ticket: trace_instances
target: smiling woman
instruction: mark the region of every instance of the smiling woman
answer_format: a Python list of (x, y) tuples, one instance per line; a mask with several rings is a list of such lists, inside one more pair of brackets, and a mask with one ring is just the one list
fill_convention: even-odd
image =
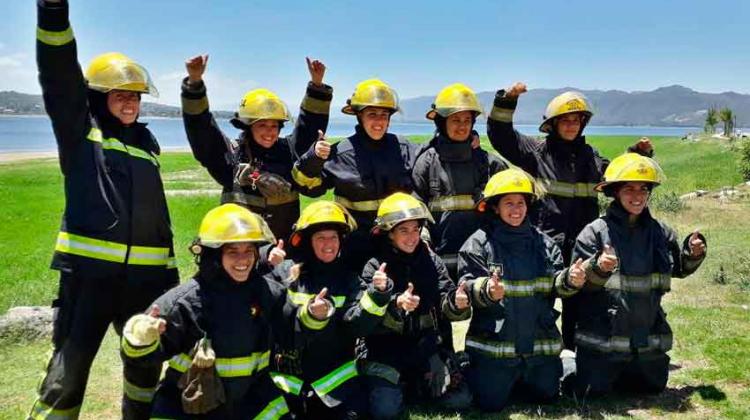
[[(61, 230), (57, 237), (52, 267), (60, 272), (59, 296), (53, 303), (57, 310), (53, 336), (54, 351), (30, 414), (32, 418), (75, 418), (79, 415), (91, 364), (110, 323), (120, 332), (128, 317), (144, 310), (152, 300), (178, 283), (170, 220), (158, 163), (160, 148), (151, 132), (138, 119), (141, 94), (158, 95), (148, 72), (133, 60), (121, 53), (105, 53), (94, 58), (83, 75), (77, 59), (77, 46), (68, 18), (68, 2), (56, 0), (38, 1), (37, 59), (45, 106), (53, 125), (64, 179), (66, 204)], [(125, 418), (147, 418), (150, 412), (150, 402), (161, 371), (159, 366), (136, 366), (125, 363), (124, 370), (122, 413)]]

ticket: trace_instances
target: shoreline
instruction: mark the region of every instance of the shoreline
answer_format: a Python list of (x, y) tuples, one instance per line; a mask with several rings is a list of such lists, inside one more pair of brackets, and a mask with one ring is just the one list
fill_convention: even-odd
[[(58, 152), (55, 150), (43, 150), (41, 151), (0, 151), (0, 164), (4, 164), (37, 159), (58, 159)], [(162, 153), (181, 152), (189, 152), (191, 151), (189, 147), (170, 147), (162, 149)]]

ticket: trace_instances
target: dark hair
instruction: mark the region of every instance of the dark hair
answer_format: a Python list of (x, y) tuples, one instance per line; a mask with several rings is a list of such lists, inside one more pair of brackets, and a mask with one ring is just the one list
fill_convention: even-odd
[[(439, 134), (451, 140), (447, 132), (447, 118), (440, 115), (436, 113), (434, 119), (434, 123)], [(472, 131), (473, 133), (473, 128), (476, 123), (477, 116), (477, 112), (471, 112), (472, 118)], [(472, 133), (470, 133), (467, 140), (471, 137)]]
[[(622, 188), (626, 183), (632, 181), (623, 181), (619, 182), (616, 182), (606, 185), (602, 188), (603, 193), (608, 197), (615, 198), (616, 195), (620, 188)], [(654, 184), (646, 182), (648, 183), (646, 183), (649, 193), (653, 192)], [(636, 180), (631, 182), (637, 182)]]

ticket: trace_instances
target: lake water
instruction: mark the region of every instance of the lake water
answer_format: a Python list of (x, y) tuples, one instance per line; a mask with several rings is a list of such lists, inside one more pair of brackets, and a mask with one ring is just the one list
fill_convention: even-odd
[[(55, 151), (56, 147), (49, 119), (45, 116), (0, 116), (0, 152)], [(702, 131), (697, 127), (649, 127), (627, 126), (590, 126), (585, 129), (587, 135), (622, 135), (643, 136), (672, 136), (681, 137), (687, 133)], [(188, 148), (188, 144), (181, 119), (155, 119), (143, 118), (142, 122), (147, 122), (163, 149)], [(393, 122), (389, 130), (390, 132), (407, 135), (428, 135), (434, 132), (434, 125), (430, 123), (401, 123)], [(344, 137), (353, 133), (354, 117), (351, 122), (334, 121), (329, 124), (328, 135), (332, 137)], [(227, 120), (219, 120), (219, 124), (228, 137), (235, 137), (238, 132)], [(516, 125), (517, 129), (525, 134), (539, 135), (537, 125)], [(480, 133), (486, 133), (486, 124), (477, 124), (475, 128)], [(288, 134), (293, 126), (288, 123), (282, 134)]]

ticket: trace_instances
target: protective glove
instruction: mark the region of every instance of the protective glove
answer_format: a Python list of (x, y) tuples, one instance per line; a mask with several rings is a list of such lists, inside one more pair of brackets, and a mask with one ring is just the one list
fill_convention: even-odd
[(135, 346), (146, 346), (151, 344), (158, 340), (160, 335), (160, 327), (165, 324), (165, 320), (146, 314), (137, 314), (130, 318), (123, 329), (123, 334), (126, 340), (131, 344)]
[(210, 340), (204, 338), (199, 341), (193, 350), (193, 360), (190, 367), (180, 378), (178, 382), (178, 389), (182, 389), (181, 398), (182, 409), (189, 414), (204, 414), (216, 408), (225, 403), (226, 399), (222, 381), (217, 375), (215, 367), (215, 353), (210, 345)]
[(292, 185), (282, 177), (276, 174), (268, 172), (262, 172), (255, 182), (255, 186), (266, 199), (277, 199), (282, 198), (290, 194)]

